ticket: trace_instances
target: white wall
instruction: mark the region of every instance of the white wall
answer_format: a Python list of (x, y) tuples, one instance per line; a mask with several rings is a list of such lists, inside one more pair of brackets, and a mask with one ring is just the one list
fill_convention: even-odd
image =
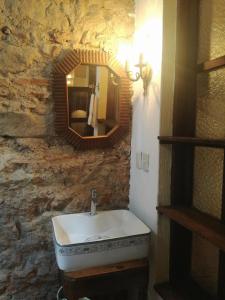
[[(139, 48), (144, 47), (144, 51), (147, 55), (150, 54), (149, 60), (153, 67), (153, 77), (149, 89), (147, 97), (143, 97), (142, 81), (140, 81), (134, 84), (133, 110), (132, 131), (131, 160), (130, 198), (130, 210), (132, 211), (152, 229), (152, 242), (150, 258), (150, 300), (158, 299), (152, 288), (154, 282), (155, 272), (155, 268), (154, 264), (156, 260), (154, 259), (155, 239), (157, 232), (157, 226), (158, 218), (156, 210), (158, 194), (159, 160), (159, 144), (157, 138), (160, 131), (160, 103), (161, 85), (162, 29), (163, 7), (163, 0), (136, 0), (136, 31), (138, 32), (144, 27), (145, 29), (142, 42)], [(136, 168), (136, 152), (145, 152), (150, 154), (150, 166), (149, 173)], [(147, 34), (145, 39), (145, 34)]]

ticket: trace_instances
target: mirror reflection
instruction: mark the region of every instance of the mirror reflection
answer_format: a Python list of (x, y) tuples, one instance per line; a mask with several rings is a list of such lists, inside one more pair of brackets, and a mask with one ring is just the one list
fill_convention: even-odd
[(89, 136), (100, 136), (105, 135), (110, 131), (118, 124), (119, 114), (119, 79), (107, 66), (91, 65), (83, 65), (81, 64), (74, 69), (71, 73), (67, 75), (68, 100), (69, 114), (69, 126), (79, 134), (84, 137)]

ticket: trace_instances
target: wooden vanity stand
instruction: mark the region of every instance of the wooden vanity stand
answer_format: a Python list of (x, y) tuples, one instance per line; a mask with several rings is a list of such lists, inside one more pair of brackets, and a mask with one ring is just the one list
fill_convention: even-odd
[(109, 265), (91, 268), (83, 270), (70, 272), (62, 272), (61, 275), (65, 297), (69, 300), (77, 300), (83, 297), (87, 297), (93, 300), (146, 300), (147, 298), (148, 275), (149, 271), (148, 263), (148, 259), (138, 259), (140, 260), (135, 260)]

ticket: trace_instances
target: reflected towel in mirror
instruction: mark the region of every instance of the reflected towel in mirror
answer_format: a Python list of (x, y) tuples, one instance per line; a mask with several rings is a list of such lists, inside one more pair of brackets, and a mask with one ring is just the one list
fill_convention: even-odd
[(91, 96), (89, 110), (88, 125), (91, 125), (94, 129), (97, 125), (97, 114), (98, 108), (97, 103), (98, 105), (97, 97), (96, 95), (92, 93)]

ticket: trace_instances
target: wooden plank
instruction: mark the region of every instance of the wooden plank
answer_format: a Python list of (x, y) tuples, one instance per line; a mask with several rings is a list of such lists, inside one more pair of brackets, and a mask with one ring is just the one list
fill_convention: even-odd
[[(198, 10), (199, 0), (177, 0), (177, 18), (176, 41), (175, 79), (174, 94), (173, 127), (173, 135), (189, 136), (193, 136), (195, 132), (195, 118), (196, 96), (196, 66), (197, 62), (198, 26)], [(184, 202), (186, 206), (191, 206), (192, 202), (193, 174), (193, 168), (194, 154), (193, 149), (186, 149), (182, 146), (175, 146), (172, 151), (171, 189), (171, 205), (178, 205)], [(171, 222), (170, 231), (171, 240), (170, 241), (170, 280), (175, 281), (178, 279), (185, 279), (190, 274), (191, 246), (191, 233), (181, 227), (177, 223)], [(182, 247), (186, 251), (179, 252)]]
[(172, 150), (172, 159), (171, 182), (171, 205), (177, 205), (192, 206), (192, 200), (193, 178), (193, 169), (194, 153), (192, 147), (186, 147), (183, 145), (175, 145)]
[[(225, 251), (220, 251), (219, 256), (219, 265), (218, 284), (218, 295), (219, 299), (224, 300), (225, 300)], [(222, 197), (222, 204), (221, 221), (224, 225), (225, 227), (225, 151), (224, 149), (223, 166), (223, 178)]]
[(105, 274), (114, 273), (128, 270), (140, 268), (144, 268), (148, 267), (148, 260), (146, 259), (139, 259), (137, 260), (133, 260), (119, 263), (115, 264), (110, 264), (110, 265), (94, 267), (76, 271), (64, 273), (65, 278), (72, 280), (75, 279), (79, 279), (89, 277), (94, 277)]
[(193, 280), (190, 279), (184, 282), (178, 282), (174, 284), (167, 282), (155, 285), (155, 287), (154, 287), (157, 292), (162, 298), (162, 299), (169, 300), (216, 300), (216, 299), (209, 295), (204, 291), (203, 291), (201, 287), (196, 284)]
[[(174, 146), (172, 150), (172, 159), (171, 182), (171, 205), (179, 205), (192, 206), (193, 173), (193, 166), (194, 156), (193, 149), (182, 146)], [(189, 276), (191, 263), (191, 253), (192, 237), (192, 233), (174, 222), (171, 222), (170, 227), (170, 280), (175, 281), (180, 278), (180, 279), (184, 279)]]
[(197, 71), (200, 72), (207, 72), (212, 71), (225, 66), (225, 56), (220, 56), (222, 57), (219, 57), (215, 59), (207, 61), (197, 65)]
[(170, 237), (170, 253), (172, 253), (173, 257), (173, 258), (172, 262), (170, 259), (170, 278), (171, 282), (174, 282), (179, 278), (183, 279), (181, 280), (186, 280), (189, 275), (190, 271), (191, 261), (191, 254), (192, 236), (192, 232), (181, 226), (177, 223), (172, 221), (170, 226), (171, 230)]
[(197, 209), (185, 207), (158, 206), (157, 208), (158, 212), (163, 214), (171, 219), (189, 230), (198, 234), (209, 241), (216, 246), (225, 252), (225, 225), (219, 220), (213, 217), (199, 211)]
[(172, 136), (159, 136), (158, 138), (160, 142), (160, 144), (166, 144), (179, 145), (179, 144), (195, 146), (204, 147), (223, 148), (225, 147), (225, 139), (206, 139), (194, 137), (190, 137)]
[(219, 266), (218, 283), (218, 298), (221, 300), (225, 300), (225, 253), (224, 251), (220, 251), (219, 256)]
[(175, 74), (174, 100), (173, 127), (173, 135), (190, 136), (194, 136), (195, 120), (196, 94), (197, 78), (196, 68), (197, 60), (198, 30), (198, 16), (199, 0), (177, 0), (177, 38), (176, 51)]

